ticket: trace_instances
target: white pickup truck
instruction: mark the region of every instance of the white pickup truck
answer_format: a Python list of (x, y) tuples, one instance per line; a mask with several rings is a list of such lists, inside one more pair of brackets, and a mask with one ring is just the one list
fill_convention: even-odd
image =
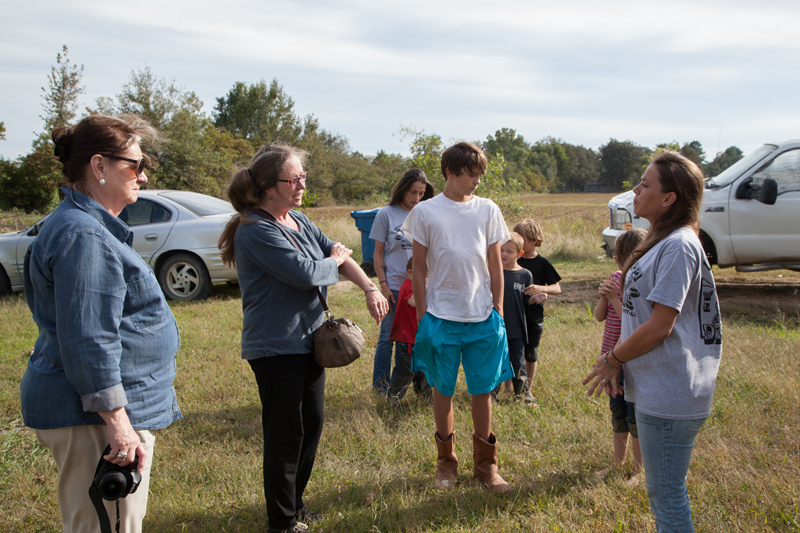
[[(715, 177), (707, 179), (701, 209), (700, 238), (710, 262), (722, 268), (735, 266), (738, 271), (755, 271), (781, 269), (800, 271), (800, 138), (789, 141), (765, 144)], [(633, 214), (633, 192), (629, 191), (613, 197), (608, 203), (610, 224), (603, 232), (603, 247), (609, 256), (613, 256), (616, 237), (634, 226), (648, 228), (649, 223)]]

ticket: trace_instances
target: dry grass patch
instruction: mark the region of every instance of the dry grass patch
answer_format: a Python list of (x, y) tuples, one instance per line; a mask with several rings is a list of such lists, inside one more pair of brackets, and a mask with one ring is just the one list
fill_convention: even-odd
[[(515, 490), (509, 497), (492, 496), (472, 479), (470, 402), (462, 378), (455, 396), (459, 485), (444, 493), (433, 488), (435, 462), (434, 425), (430, 405), (410, 392), (402, 407), (393, 410), (370, 390), (377, 327), (367, 314), (363, 293), (349, 282), (341, 282), (328, 291), (334, 314), (354, 319), (364, 330), (368, 345), (364, 356), (349, 367), (327, 372), (326, 424), (306, 502), (326, 517), (311, 531), (340, 532), (521, 532), (647, 532), (655, 529), (644, 486), (624, 487), (628, 470), (599, 481), (594, 474), (611, 463), (612, 439), (607, 400), (588, 398), (581, 383), (599, 349), (603, 326), (592, 318), (597, 283), (615, 269), (610, 260), (592, 257), (579, 261), (556, 258), (555, 265), (564, 279), (565, 295), (548, 300), (540, 366), (534, 389), (540, 408), (535, 410), (503, 398), (494, 406), (494, 429), (499, 439), (500, 470)], [(176, 386), (184, 420), (158, 432), (146, 532), (260, 532), (265, 526), (261, 465), (260, 403), (250, 365), (240, 359), (241, 301), (236, 288), (218, 284), (206, 302), (171, 303), (182, 334)], [(799, 532), (800, 435), (799, 338), (796, 328), (775, 311), (752, 322), (744, 305), (731, 317), (723, 307), (724, 348), (713, 412), (699, 436), (689, 476), (689, 489), (697, 532)], [(18, 387), (36, 332), (22, 294), (0, 300), (0, 477), (0, 530), (16, 532), (60, 532), (55, 467), (49, 453), (20, 422)], [(574, 242), (567, 247), (579, 258), (583, 246), (599, 245), (599, 236), (553, 217), (543, 218), (547, 241)], [(332, 239), (361, 242), (348, 208), (309, 213)], [(545, 195), (531, 203), (543, 213), (550, 201), (604, 210), (608, 195)]]

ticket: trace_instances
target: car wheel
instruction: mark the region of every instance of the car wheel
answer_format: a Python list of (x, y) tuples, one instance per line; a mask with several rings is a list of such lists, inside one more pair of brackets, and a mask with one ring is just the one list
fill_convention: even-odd
[(5, 271), (3, 267), (0, 267), (0, 297), (4, 297), (11, 292), (11, 287), (10, 280)]
[(206, 298), (212, 289), (209, 275), (204, 265), (200, 259), (193, 255), (185, 253), (180, 253), (171, 256), (164, 261), (159, 271), (158, 281), (167, 299), (174, 300), (193, 300)]

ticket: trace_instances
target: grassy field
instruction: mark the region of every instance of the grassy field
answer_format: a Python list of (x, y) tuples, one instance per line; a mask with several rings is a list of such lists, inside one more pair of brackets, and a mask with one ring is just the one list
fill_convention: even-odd
[[(587, 397), (581, 383), (599, 349), (603, 326), (592, 318), (597, 284), (615, 269), (599, 248), (609, 194), (525, 196), (527, 214), (541, 219), (546, 236), (543, 254), (551, 258), (563, 279), (564, 295), (548, 300), (539, 374), (534, 389), (540, 408), (534, 409), (503, 399), (495, 405), (493, 427), (498, 437), (501, 472), (514, 489), (510, 496), (493, 496), (471, 479), (471, 421), (463, 377), (455, 395), (457, 450), (461, 462), (458, 486), (444, 493), (433, 488), (435, 462), (431, 406), (411, 395), (400, 409), (393, 409), (371, 392), (372, 355), (379, 329), (369, 321), (361, 292), (347, 281), (331, 289), (331, 306), (337, 314), (352, 318), (363, 327), (368, 343), (365, 356), (349, 367), (327, 372), (326, 424), (315, 469), (307, 494), (308, 505), (324, 514), (324, 520), (312, 526), (314, 532), (512, 532), (642, 532), (655, 530), (644, 486), (624, 487), (630, 467), (601, 480), (594, 474), (611, 463), (612, 438), (607, 401)], [(724, 349), (712, 415), (699, 435), (688, 480), (697, 532), (800, 531), (800, 343), (797, 298), (800, 275), (784, 271), (745, 275), (714, 269), (720, 284), (769, 285), (774, 292), (758, 305), (739, 290), (722, 299)], [(158, 433), (146, 532), (248, 532), (265, 530), (261, 469), (260, 403), (251, 370), (238, 356), (242, 314), (238, 290), (219, 284), (206, 301), (170, 304), (183, 334), (175, 386), (185, 419)], [(0, 300), (0, 532), (60, 532), (55, 467), (49, 453), (20, 422), (18, 386), (37, 333), (21, 293)], [(328, 235), (355, 248), (361, 238), (348, 214), (354, 208), (321, 208), (308, 211)]]

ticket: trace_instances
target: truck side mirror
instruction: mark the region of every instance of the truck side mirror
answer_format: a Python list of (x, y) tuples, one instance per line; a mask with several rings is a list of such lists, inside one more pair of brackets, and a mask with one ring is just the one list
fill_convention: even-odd
[(735, 194), (736, 199), (753, 199), (752, 188), (752, 178), (748, 178), (741, 182), (737, 188)]
[(758, 197), (758, 201), (767, 205), (775, 205), (778, 193), (778, 185), (776, 180), (772, 178), (765, 178), (760, 188)]

